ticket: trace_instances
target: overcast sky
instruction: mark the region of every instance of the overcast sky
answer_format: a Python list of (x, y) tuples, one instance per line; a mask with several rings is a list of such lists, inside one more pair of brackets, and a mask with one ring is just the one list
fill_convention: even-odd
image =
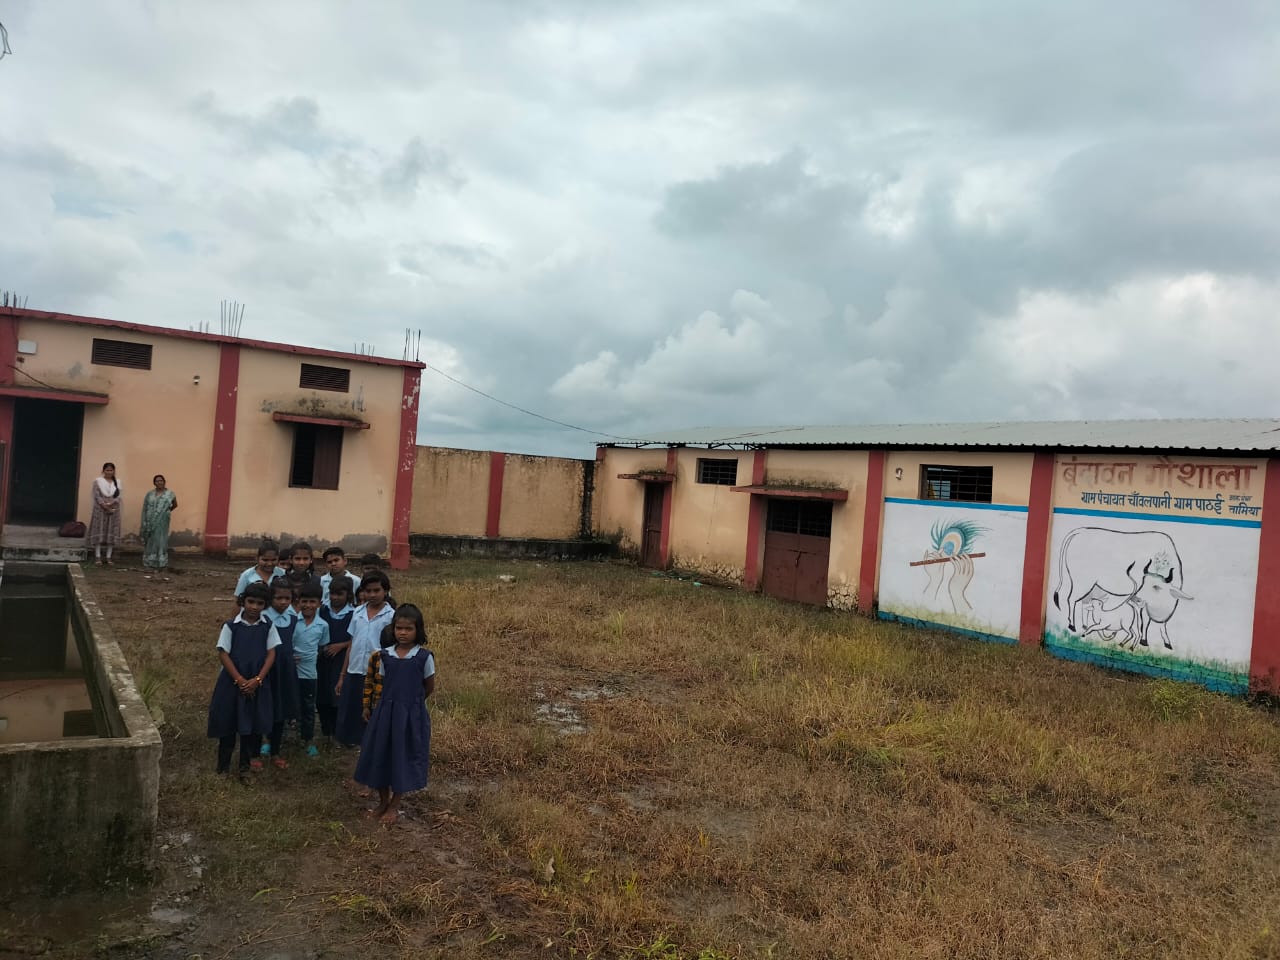
[[(1269, 1), (801, 3), (478, 0), (445, 4), (91, 2), (0, 2), (13, 53), (0, 66), (0, 286), (28, 295), (30, 307), (181, 327), (217, 322), (223, 297), (247, 303), (243, 335), (348, 350), (359, 340), (399, 358), (406, 328), (422, 331), (422, 360), (482, 390), (555, 419), (625, 437), (703, 425), (1170, 416), (1280, 416), (1280, 7)], [(477, 396), (426, 370), (419, 440), (434, 444), (591, 457), (596, 436), (552, 426)]]

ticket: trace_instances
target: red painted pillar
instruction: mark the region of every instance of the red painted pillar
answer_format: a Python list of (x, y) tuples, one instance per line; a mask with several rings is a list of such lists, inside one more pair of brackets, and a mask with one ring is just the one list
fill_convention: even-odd
[[(0, 401), (0, 444), (3, 444), (4, 462), (0, 466), (0, 523), (8, 520), (10, 480), (12, 472), (14, 409), (14, 398), (4, 396)], [(0, 315), (0, 383), (7, 386), (15, 384), (17, 353), (17, 342), (19, 338), (19, 318), (12, 315)]]
[[(760, 581), (761, 543), (766, 518), (767, 498), (749, 493), (748, 519), (744, 568), (744, 588), (749, 591), (759, 590)], [(757, 449), (754, 453), (750, 484), (755, 487), (765, 483), (767, 450)]]
[(863, 538), (860, 563), (858, 595), (858, 610), (865, 615), (873, 615), (875, 608), (876, 570), (879, 553), (880, 531), (884, 494), (884, 474), (886, 459), (886, 451), (874, 450), (869, 452), (865, 492)]
[(1250, 669), (1250, 687), (1253, 692), (1280, 694), (1280, 590), (1277, 586), (1280, 576), (1280, 458), (1267, 461), (1265, 481), (1254, 614), (1254, 625)]
[(417, 453), (416, 441), (420, 394), (421, 369), (404, 367), (396, 481), (394, 492), (390, 560), (393, 569), (408, 569), (410, 552), (409, 538), (412, 512), (413, 484)]
[[(669, 565), (670, 553), (669, 549), (674, 488), (674, 481), (664, 484), (663, 497), (660, 542), (660, 559), (661, 567), (665, 569)], [(673, 475), (676, 473), (677, 459), (677, 448), (668, 446), (666, 464), (666, 472)]]
[(1052, 453), (1035, 453), (1033, 460), (1029, 497), (1024, 559), (1019, 638), (1019, 644), (1039, 646), (1043, 641), (1047, 564), (1052, 523), (1052, 500), (1055, 458)]
[(497, 538), (500, 534), (500, 523), (502, 499), (503, 481), (505, 469), (505, 454), (500, 452), (490, 452), (490, 462), (488, 499), (486, 525), (486, 538)]
[(232, 481), (240, 352), (239, 344), (222, 344), (220, 348), (219, 369), (210, 473), (203, 546), (206, 553), (221, 554), (227, 551), (229, 544), (228, 528)]

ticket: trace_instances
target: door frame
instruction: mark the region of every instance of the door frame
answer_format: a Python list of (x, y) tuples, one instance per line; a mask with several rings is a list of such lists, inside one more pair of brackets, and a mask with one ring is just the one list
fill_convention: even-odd
[[(86, 404), (80, 398), (46, 396), (20, 397), (9, 399), (9, 419), (8, 442), (3, 445), (2, 455), (4, 462), (0, 464), (0, 475), (3, 479), (3, 489), (0, 493), (0, 501), (3, 507), (2, 520), (3, 524), (16, 524), (12, 517), (13, 507), (13, 483), (18, 464), (15, 441), (19, 438), (20, 424), (20, 403), (35, 401), (46, 403), (71, 404), (79, 407), (79, 429), (75, 441), (75, 474), (71, 481), (71, 492), (68, 519), (75, 519), (79, 507), (84, 435)], [(48, 523), (35, 523), (31, 525), (48, 527)]]

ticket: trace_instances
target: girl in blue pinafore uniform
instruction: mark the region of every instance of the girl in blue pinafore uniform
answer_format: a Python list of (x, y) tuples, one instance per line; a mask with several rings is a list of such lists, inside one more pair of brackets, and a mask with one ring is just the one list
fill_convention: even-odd
[(282, 769), (288, 768), (287, 762), (280, 753), (286, 721), (296, 721), (301, 713), (297, 670), (292, 645), (292, 635), (297, 622), (297, 615), (293, 608), (293, 588), (281, 577), (272, 582), (270, 589), (271, 605), (264, 613), (264, 618), (273, 623), (281, 643), (275, 667), (270, 676), (274, 712), (269, 741), (261, 746), (261, 756), (271, 756), (273, 764)]
[(270, 685), (265, 680), (272, 674), (280, 641), (274, 627), (262, 617), (268, 594), (264, 585), (254, 584), (245, 590), (243, 611), (224, 624), (216, 647), (223, 667), (217, 679), (209, 706), (207, 736), (219, 739), (217, 773), (228, 773), (237, 735), (240, 739), (240, 774), (247, 773), (255, 759), (261, 737), (271, 729), (273, 718), (273, 704)]
[(346, 652), (350, 645), (350, 629), (355, 608), (349, 603), (353, 599), (354, 585), (350, 578), (344, 575), (332, 578), (329, 595), (320, 609), (319, 614), (329, 626), (330, 640), (317, 659), (317, 710), (322, 734), (332, 743), (335, 734), (338, 703), (335, 687), (341, 675)]
[(426, 630), (421, 612), (410, 603), (396, 608), (391, 628), (395, 642), (370, 656), (365, 677), (365, 699), (364, 714), (367, 724), (355, 773), (356, 781), (378, 790), (381, 803), (374, 813), (385, 825), (394, 823), (400, 814), (394, 805), (401, 794), (426, 787), (428, 779), (431, 724), (425, 701), (435, 686), (435, 664), (432, 652), (426, 648)]

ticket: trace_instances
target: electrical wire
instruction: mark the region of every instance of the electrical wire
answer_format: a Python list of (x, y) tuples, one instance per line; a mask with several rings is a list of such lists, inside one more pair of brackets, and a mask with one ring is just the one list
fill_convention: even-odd
[(586, 428), (548, 417), (493, 396), (460, 380), (429, 364), (423, 363), (427, 369), (462, 387), (487, 399), (509, 408), (530, 416), (559, 426), (593, 435), (626, 442), (645, 442), (635, 438), (618, 436), (605, 432)]

